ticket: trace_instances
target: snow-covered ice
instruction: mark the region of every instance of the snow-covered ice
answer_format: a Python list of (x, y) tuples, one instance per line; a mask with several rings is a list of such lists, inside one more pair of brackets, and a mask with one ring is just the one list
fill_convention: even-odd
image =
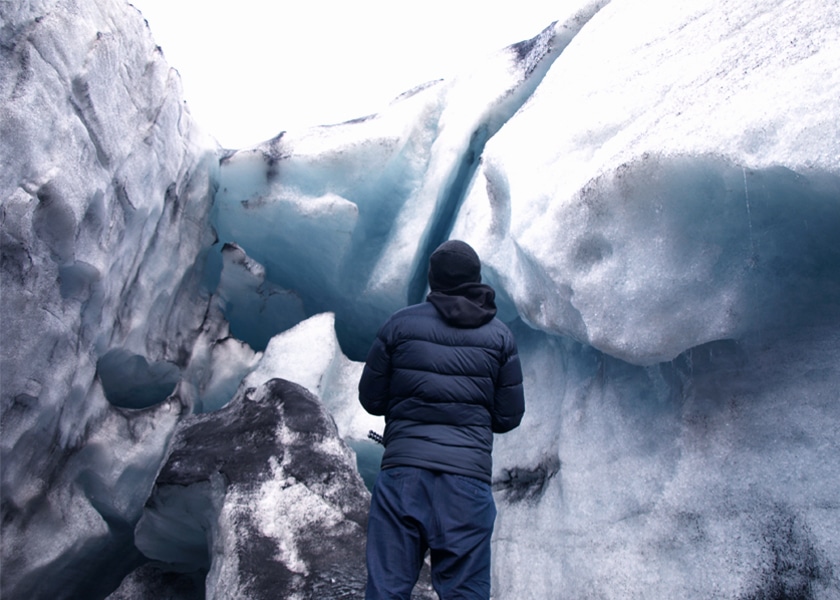
[[(478, 250), (504, 319), (517, 335), (526, 381), (526, 415), (520, 428), (495, 440), (493, 481), (498, 507), (493, 559), (493, 598), (778, 598), (837, 599), (840, 584), (840, 244), (840, 5), (820, 0), (627, 0), (560, 3), (556, 23), (448, 80), (419, 83), (378, 114), (338, 125), (271, 133), (256, 147), (223, 151), (194, 124), (180, 96), (177, 74), (166, 65), (140, 15), (120, 0), (86, 0), (70, 6), (48, 0), (0, 5), (2, 266), (2, 594), (12, 597), (140, 597), (189, 589), (180, 597), (268, 596), (264, 586), (243, 592), (243, 573), (260, 580), (278, 567), (290, 593), (339, 598), (359, 590), (312, 575), (319, 551), (307, 556), (314, 532), (333, 528), (347, 561), (358, 561), (366, 490), (352, 468), (354, 448), (366, 477), (376, 452), (364, 436), (383, 425), (356, 402), (357, 375), (376, 329), (392, 310), (424, 298), (428, 254), (444, 238), (463, 238)], [(238, 409), (259, 397), (265, 402), (259, 420), (275, 447), (310, 448), (315, 463), (285, 462), (280, 451), (242, 442)], [(288, 380), (329, 436), (306, 441), (282, 427), (280, 379)], [(200, 423), (212, 423), (214, 448), (185, 444)], [(217, 466), (250, 464), (251, 482), (226, 480)], [(322, 459), (342, 474), (331, 486), (317, 477)], [(203, 477), (180, 481), (198, 464)], [(180, 568), (199, 575), (163, 576)]]

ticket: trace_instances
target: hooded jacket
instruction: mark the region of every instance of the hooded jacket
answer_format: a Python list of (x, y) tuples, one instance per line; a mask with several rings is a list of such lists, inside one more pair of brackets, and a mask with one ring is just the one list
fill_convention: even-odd
[[(432, 256), (429, 279), (432, 289), (425, 302), (405, 308), (393, 314), (379, 331), (369, 352), (359, 385), (360, 402), (370, 414), (385, 415), (383, 469), (395, 466), (413, 466), (474, 477), (491, 482), (493, 433), (504, 433), (518, 426), (524, 413), (522, 375), (516, 343), (508, 327), (496, 318), (495, 293), (491, 287), (476, 281), (477, 274), (457, 273), (462, 256), (439, 256), (440, 248)], [(455, 278), (446, 279), (447, 269), (455, 263)], [(462, 243), (472, 254), (469, 259), (479, 261), (470, 247)], [(443, 264), (436, 267), (436, 259), (443, 259)]]

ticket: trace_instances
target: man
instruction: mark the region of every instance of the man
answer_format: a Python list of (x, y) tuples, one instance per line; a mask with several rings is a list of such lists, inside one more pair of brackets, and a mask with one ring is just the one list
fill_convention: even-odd
[(433, 585), (441, 600), (490, 598), (490, 544), (496, 512), (491, 487), (493, 433), (503, 433), (518, 427), (524, 412), (522, 375), (516, 343), (510, 330), (496, 318), (495, 291), (481, 282), (479, 257), (467, 243), (451, 239), (437, 248), (430, 258), (428, 301), (396, 311), (381, 328), (370, 350), (359, 385), (360, 402), (370, 414), (385, 416), (384, 451), (379, 475), (373, 491), (368, 526), (366, 600), (409, 599), (428, 549), (430, 553)]

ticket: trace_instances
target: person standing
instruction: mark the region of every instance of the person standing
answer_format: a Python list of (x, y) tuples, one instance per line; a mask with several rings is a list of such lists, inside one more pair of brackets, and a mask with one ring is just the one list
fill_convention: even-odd
[(384, 451), (380, 471), (372, 495), (367, 534), (367, 573), (366, 600), (409, 599), (428, 550), (430, 554), (432, 585), (442, 600), (490, 598), (490, 544), (496, 513), (491, 486), (493, 433), (505, 433), (519, 426), (525, 410), (522, 373), (515, 339), (508, 327), (496, 318), (495, 291), (481, 281), (481, 261), (472, 247), (457, 239), (442, 243), (430, 257), (428, 274), (430, 291), (425, 302), (404, 308), (393, 314), (380, 329), (370, 349), (359, 384), (360, 404), (371, 414), (385, 416)]

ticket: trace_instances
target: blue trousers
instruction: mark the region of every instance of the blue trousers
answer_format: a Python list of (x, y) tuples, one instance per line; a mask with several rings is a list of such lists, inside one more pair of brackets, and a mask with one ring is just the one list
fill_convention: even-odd
[(441, 600), (488, 600), (490, 593), (491, 539), (496, 512), (490, 484), (474, 478), (432, 471), (422, 468), (401, 466), (388, 468), (380, 472), (373, 491), (367, 533), (367, 571), (366, 600), (409, 600), (423, 563), (426, 551), (430, 551), (432, 584)]

